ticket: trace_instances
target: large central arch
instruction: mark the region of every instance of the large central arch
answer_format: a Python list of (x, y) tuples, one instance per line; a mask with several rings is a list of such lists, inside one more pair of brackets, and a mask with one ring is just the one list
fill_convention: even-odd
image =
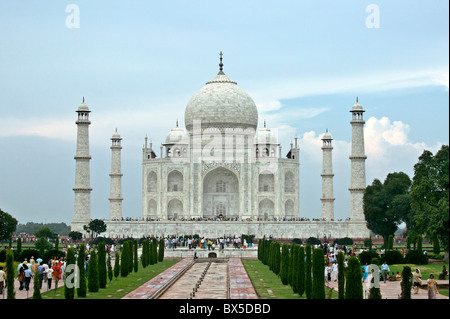
[(214, 218), (218, 217), (229, 218), (239, 218), (239, 182), (237, 176), (229, 169), (223, 167), (219, 167), (206, 174), (203, 180), (203, 218)]

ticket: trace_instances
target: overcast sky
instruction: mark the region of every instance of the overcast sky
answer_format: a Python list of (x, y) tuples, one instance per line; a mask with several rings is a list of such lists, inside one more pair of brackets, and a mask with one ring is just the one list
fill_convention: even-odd
[(72, 222), (73, 215), (76, 133), (76, 110), (84, 95), (91, 112), (90, 142), (92, 218), (109, 218), (110, 139), (116, 128), (123, 138), (122, 163), (123, 217), (142, 217), (142, 148), (146, 133), (157, 149), (178, 120), (184, 128), (184, 111), (190, 97), (217, 74), (219, 51), (224, 51), (224, 72), (253, 98), (259, 109), (259, 127), (266, 120), (267, 126), (278, 133), (284, 156), (296, 134), (300, 139), (300, 217), (319, 218), (321, 213), (322, 134), (328, 129), (333, 137), (333, 159), (336, 218), (349, 218), (350, 196), (348, 189), (350, 185), (351, 109), (357, 97), (365, 110), (366, 176), (368, 186), (376, 178), (383, 181), (388, 173), (402, 171), (413, 177), (413, 167), (424, 149), (436, 152), (442, 144), (449, 144), (449, 31), (448, 0), (421, 1), (267, 1), (261, 0), (197, 1), (43, 1), (0, 1), (0, 208), (14, 216), (20, 222)]

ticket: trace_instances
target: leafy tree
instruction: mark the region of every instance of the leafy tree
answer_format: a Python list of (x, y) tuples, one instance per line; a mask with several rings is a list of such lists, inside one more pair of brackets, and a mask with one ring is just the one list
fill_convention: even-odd
[(0, 209), (0, 241), (5, 241), (11, 238), (11, 236), (16, 229), (18, 221), (16, 219), (6, 212), (5, 212)]
[(102, 242), (98, 244), (98, 272), (99, 284), (99, 288), (106, 288), (107, 278), (106, 256), (105, 244), (106, 243)]
[(82, 233), (77, 231), (70, 231), (68, 235), (72, 240), (77, 241), (82, 239)]
[(384, 240), (384, 247), (388, 247), (388, 243), (387, 243), (389, 235), (393, 235), (402, 221), (402, 217), (408, 214), (409, 210), (405, 212), (400, 211), (396, 205), (393, 205), (397, 196), (408, 194), (411, 183), (411, 181), (407, 174), (401, 172), (388, 174), (383, 184), (379, 179), (374, 179), (373, 183), (366, 188), (363, 199), (364, 211), (365, 218), (367, 222), (367, 227), (375, 233), (381, 235)]
[(99, 288), (99, 282), (98, 265), (97, 254), (95, 250), (96, 249), (92, 249), (90, 255), (89, 265), (88, 276), (88, 291), (91, 292), (98, 292)]
[(34, 233), (37, 238), (55, 238), (57, 234), (56, 234), (47, 226), (45, 226), (35, 231), (35, 233)]
[(346, 276), (345, 295), (345, 299), (363, 299), (362, 275), (362, 267), (357, 257), (350, 257), (348, 260), (348, 266), (346, 270)]
[(79, 286), (76, 290), (77, 292), (77, 296), (80, 298), (86, 297), (86, 268), (85, 270), (86, 256), (85, 252), (87, 247), (83, 244), (81, 244), (78, 251), (77, 265), (79, 273), (78, 277), (79, 283), (78, 281)]
[(439, 151), (434, 155), (429, 151), (425, 150), (419, 158), (418, 162), (414, 167), (414, 175), (411, 187), (411, 204), (414, 214), (414, 220), (420, 232), (426, 234), (428, 238), (432, 238), (437, 237), (442, 245), (442, 247), (446, 254), (446, 258), (448, 261), (449, 243), (449, 145), (443, 145)]
[(97, 237), (100, 233), (102, 233), (106, 231), (106, 225), (104, 221), (97, 219), (93, 219), (95, 220), (91, 220), (88, 225), (84, 225), (83, 228), (86, 232), (90, 233), (90, 237), (93, 238)]
[(7, 276), (6, 280), (7, 284), (7, 299), (15, 299), (14, 283), (15, 269), (13, 265), (14, 265), (14, 254), (12, 250), (8, 248), (6, 255), (6, 268)]
[(312, 270), (311, 249), (311, 245), (307, 244), (305, 250), (306, 259), (305, 264), (305, 291), (307, 299), (311, 299), (312, 285), (312, 273), (311, 275)]
[[(74, 267), (76, 263), (75, 258), (75, 252), (73, 248), (68, 248), (67, 250), (67, 254), (65, 272), (65, 280), (66, 282), (64, 286), (64, 291), (65, 299), (74, 299), (75, 293), (75, 284), (68, 284), (68, 278), (74, 278), (75, 271), (75, 267)], [(37, 270), (36, 273), (38, 273)]]
[(281, 263), (280, 268), (280, 277), (283, 284), (283, 285), (287, 285), (289, 282), (288, 277), (290, 265), (289, 264), (289, 248), (287, 244), (284, 244), (282, 247)]
[(324, 274), (325, 270), (324, 263), (324, 252), (322, 248), (317, 248), (313, 250), (313, 283), (311, 299), (325, 299), (325, 281)]

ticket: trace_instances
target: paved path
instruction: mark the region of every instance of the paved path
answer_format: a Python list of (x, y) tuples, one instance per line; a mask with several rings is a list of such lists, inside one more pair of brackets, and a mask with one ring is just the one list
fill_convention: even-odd
[[(230, 258), (228, 263), (230, 295), (230, 299), (258, 299), (257, 295), (241, 261), (240, 258)], [(155, 293), (160, 288), (180, 272), (192, 262), (192, 258), (184, 258), (178, 263), (152, 279), (127, 295), (122, 299), (147, 299)], [(192, 286), (196, 282), (190, 277), (189, 284), (181, 279), (177, 284), (181, 284), (176, 295), (171, 295), (171, 297), (176, 299), (187, 298), (192, 290)], [(203, 297), (212, 299), (213, 298), (224, 297), (222, 290), (213, 286), (219, 282), (213, 280), (210, 287), (204, 287), (204, 290), (209, 291), (211, 295), (207, 296), (203, 294)], [(213, 295), (215, 290), (220, 292), (220, 296)], [(202, 283), (202, 285), (209, 285), (207, 280)], [(195, 276), (195, 271), (193, 274), (188, 276)], [(182, 291), (186, 289), (186, 293)]]
[[(386, 284), (381, 280), (380, 285), (382, 299), (398, 299), (401, 294), (401, 290), (400, 281), (386, 281)], [(425, 286), (423, 286), (424, 288), (419, 289), (419, 294), (414, 294), (413, 290), (411, 293), (411, 299), (428, 299), (428, 295)], [(338, 287), (337, 282), (332, 281), (330, 282), (326, 282), (327, 285), (334, 288), (338, 292)], [(368, 288), (364, 283), (363, 285), (364, 295), (366, 299), (368, 295)], [(438, 293), (436, 299), (449, 299), (449, 297), (439, 294)], [(442, 283), (446, 282), (448, 285), (448, 281), (441, 280), (437, 280), (438, 283), (442, 282)]]
[[(20, 285), (18, 280), (16, 279), (14, 280), (15, 292), (15, 299), (25, 299), (30, 298), (33, 296), (34, 288), (34, 281), (32, 277), (30, 284), (28, 292), (27, 292), (24, 287), (23, 290), (19, 290)], [(43, 282), (40, 291), (42, 293), (49, 291), (48, 286), (46, 282)], [(2, 295), (0, 295), (0, 300), (6, 299), (7, 297), (7, 293), (6, 288), (5, 288)], [(52, 289), (49, 290), (54, 290), (55, 286), (55, 280), (52, 280)], [(61, 280), (58, 286), (60, 286), (62, 282)]]

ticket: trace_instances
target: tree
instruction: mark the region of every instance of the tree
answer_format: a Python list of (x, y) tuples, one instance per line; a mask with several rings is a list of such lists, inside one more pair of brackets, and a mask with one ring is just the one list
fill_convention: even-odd
[(108, 252), (107, 263), (107, 270), (109, 282), (111, 282), (113, 277), (113, 272), (111, 262), (111, 258), (109, 253)]
[(401, 299), (411, 299), (411, 290), (412, 286), (411, 277), (411, 268), (408, 266), (404, 266), (403, 269), (402, 274), (401, 291)]
[(305, 252), (306, 257), (305, 268), (305, 291), (307, 299), (311, 299), (312, 285), (312, 277), (311, 273), (312, 269), (311, 254), (311, 245), (306, 245)]
[(33, 294), (32, 299), (42, 299), (42, 297), (40, 291), (40, 275), (39, 271), (35, 271), (34, 273), (33, 286)]
[(37, 238), (50, 238), (52, 239), (56, 237), (57, 235), (47, 226), (45, 226), (35, 231), (35, 233), (34, 233)]
[(90, 255), (89, 265), (88, 276), (88, 291), (91, 292), (98, 292), (99, 288), (99, 280), (98, 267), (97, 254), (95, 250), (96, 249), (92, 249)]
[(4, 241), (9, 240), (11, 236), (16, 229), (18, 221), (16, 219), (6, 212), (5, 212), (0, 209), (0, 241)]
[(434, 155), (429, 151), (425, 150), (419, 158), (418, 162), (414, 167), (414, 176), (412, 182), (410, 195), (411, 197), (411, 205), (413, 212), (416, 225), (420, 233), (426, 234), (428, 238), (432, 238), (436, 236), (439, 240), (445, 253), (445, 259), (448, 260), (449, 250), (449, 145), (443, 145), (439, 151)]
[(159, 262), (163, 262), (164, 258), (164, 253), (165, 243), (163, 238), (161, 238), (159, 243), (158, 256), (158, 260)]
[[(305, 291), (305, 248), (302, 246), (298, 247), (298, 245), (296, 249), (298, 251), (297, 255), (297, 262), (298, 268), (296, 268), (296, 272), (298, 273), (297, 278), (297, 285), (298, 293), (301, 297)], [(295, 250), (294, 253), (296, 253)]]
[(117, 279), (120, 273), (120, 254), (118, 250), (116, 250), (115, 253), (114, 271), (114, 277)]
[[(74, 278), (75, 272), (75, 263), (76, 265), (75, 256), (75, 252), (73, 248), (68, 248), (67, 250), (67, 254), (65, 270), (65, 278), (64, 293), (65, 299), (74, 299), (75, 293), (75, 284), (73, 283), (69, 283), (68, 280), (69, 278), (76, 279)], [(36, 273), (38, 273), (37, 270)]]
[(348, 266), (346, 272), (345, 298), (346, 299), (363, 299), (362, 275), (362, 267), (357, 257), (350, 257), (348, 260)]
[(86, 232), (90, 233), (90, 237), (93, 238), (97, 237), (100, 233), (102, 233), (106, 231), (106, 225), (104, 221), (97, 219), (93, 219), (95, 220), (91, 220), (88, 225), (84, 225), (83, 228)]
[(156, 264), (158, 261), (158, 256), (157, 251), (158, 247), (158, 243), (155, 237), (153, 237), (152, 240), (152, 252), (151, 250), (152, 256), (153, 264)]
[(77, 267), (79, 272), (78, 277), (79, 283), (78, 281), (79, 286), (77, 288), (77, 296), (80, 298), (86, 297), (86, 268), (85, 270), (86, 256), (85, 252), (87, 247), (83, 244), (81, 244), (79, 248), (77, 262)]
[(343, 253), (344, 252), (339, 252), (337, 257), (338, 265), (338, 298), (341, 299), (345, 299), (345, 268), (344, 261), (345, 257)]
[(388, 243), (387, 243), (389, 235), (393, 235), (402, 221), (403, 216), (409, 214), (409, 210), (406, 212), (399, 210), (401, 207), (394, 204), (397, 196), (407, 195), (411, 184), (411, 181), (407, 174), (401, 172), (388, 174), (383, 184), (379, 179), (374, 179), (373, 183), (366, 188), (363, 199), (364, 213), (367, 223), (367, 227), (375, 233), (381, 235), (384, 240), (384, 247), (388, 248)]
[(122, 247), (121, 262), (120, 261), (121, 266), (120, 269), (121, 273), (121, 277), (125, 277), (128, 275), (129, 271), (129, 267), (128, 260), (129, 262), (128, 251), (128, 241), (127, 241), (123, 243)]
[(105, 243), (103, 242), (102, 242), (98, 244), (98, 272), (99, 284), (99, 288), (106, 288), (107, 278), (106, 257)]
[(72, 240), (77, 241), (81, 240), (82, 238), (82, 233), (77, 231), (70, 231), (68, 235)]
[(6, 253), (6, 265), (7, 279), (6, 277), (7, 285), (7, 299), (15, 299), (14, 282), (15, 273), (14, 264), (14, 254), (12, 250), (13, 249), (8, 249)]
[(311, 299), (325, 299), (325, 279), (324, 274), (325, 270), (324, 263), (324, 252), (322, 248), (317, 248), (313, 250), (313, 285), (312, 290)]
[(17, 240), (16, 249), (16, 251), (19, 255), (22, 251), (22, 244), (20, 236)]
[(133, 265), (134, 269), (134, 272), (137, 272), (138, 270), (138, 264), (139, 266), (138, 259), (138, 242), (136, 239), (134, 242), (134, 249), (133, 253), (134, 259)]
[(280, 277), (283, 284), (283, 285), (287, 285), (289, 282), (288, 278), (290, 266), (289, 263), (289, 248), (287, 244), (283, 244), (282, 249), (281, 261), (280, 272)]

